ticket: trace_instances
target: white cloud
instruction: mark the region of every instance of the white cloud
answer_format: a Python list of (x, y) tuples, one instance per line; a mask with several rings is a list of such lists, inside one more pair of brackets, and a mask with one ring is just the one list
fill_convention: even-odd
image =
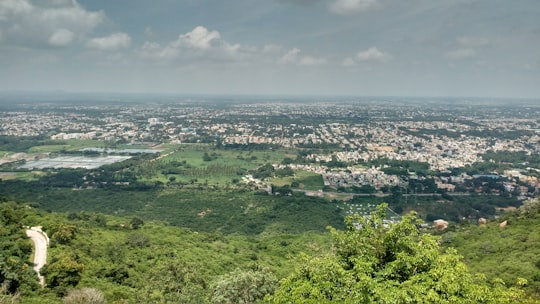
[(207, 49), (211, 47), (212, 42), (220, 41), (221, 39), (219, 32), (215, 31), (210, 31), (202, 26), (198, 26), (191, 31), (185, 34), (179, 36), (177, 43), (190, 47), (203, 49)]
[(308, 56), (302, 56), (297, 64), (305, 66), (310, 66), (321, 65), (326, 63), (326, 59), (318, 57), (315, 57), (307, 55)]
[(476, 52), (474, 49), (470, 48), (461, 48), (446, 53), (446, 57), (451, 59), (458, 60), (474, 57), (476, 56)]
[(69, 45), (74, 39), (75, 38), (75, 34), (73, 32), (63, 28), (55, 31), (50, 37), (48, 41), (49, 45), (61, 47)]
[(298, 61), (298, 55), (301, 51), (297, 48), (293, 48), (280, 58), (280, 62), (283, 63), (294, 63)]
[(105, 51), (115, 51), (124, 48), (129, 47), (131, 42), (131, 38), (128, 34), (124, 33), (116, 33), (105, 37), (93, 38), (87, 42), (87, 47), (90, 48)]
[(223, 61), (238, 60), (242, 57), (248, 56), (255, 52), (253, 48), (248, 47), (237, 44), (231, 44), (222, 39), (219, 31), (210, 31), (203, 26), (197, 26), (191, 31), (187, 33), (179, 35), (178, 39), (171, 42), (163, 46), (159, 43), (147, 41), (137, 52), (141, 57), (153, 59), (168, 60), (179, 58), (192, 58)]
[(47, 0), (31, 2), (27, 0), (0, 0), (0, 28), (2, 28), (3, 42), (15, 46), (36, 47), (48, 45), (59, 46), (64, 46), (70, 43), (78, 36), (85, 35), (104, 21), (105, 17), (104, 13), (100, 11), (96, 12), (87, 11), (74, 1), (56, 0)]
[(278, 61), (283, 64), (291, 64), (305, 66), (311, 66), (320, 65), (326, 63), (326, 61), (324, 58), (316, 57), (309, 55), (301, 55), (301, 50), (297, 48), (293, 48), (281, 57)]
[(353, 14), (364, 11), (374, 8), (378, 6), (378, 0), (334, 0), (329, 6), (331, 11), (337, 14), (344, 15), (348, 15)]
[(262, 51), (263, 54), (275, 54), (283, 51), (283, 47), (282, 47), (278, 45), (270, 44), (268, 44), (263, 46)]
[(356, 60), (360, 61), (369, 62), (374, 62), (385, 63), (392, 59), (392, 56), (387, 53), (380, 51), (375, 47), (372, 47), (367, 50), (359, 52), (356, 55)]
[(28, 1), (22, 0), (2, 0), (4, 1), (0, 1), (0, 21), (4, 21), (7, 20), (8, 16), (9, 15), (13, 14), (14, 15), (20, 14), (27, 13), (32, 10), (32, 6)]
[(179, 56), (180, 52), (179, 48), (173, 47), (169, 45), (164, 47), (162, 47), (159, 43), (153, 42), (145, 42), (141, 48), (136, 52), (140, 55), (138, 56), (149, 59), (166, 60), (170, 60), (175, 58)]

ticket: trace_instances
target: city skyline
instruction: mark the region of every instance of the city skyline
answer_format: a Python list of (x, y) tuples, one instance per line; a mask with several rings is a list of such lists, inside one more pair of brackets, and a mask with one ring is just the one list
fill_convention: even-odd
[(387, 0), (283, 0), (261, 1), (234, 0), (225, 2), (207, 1), (127, 1), (51, 0), (41, 1), (19, 0), (1, 0), (0, 7), (0, 91), (44, 91), (202, 94), (414, 96), (452, 96), (540, 98), (540, 55), (537, 51), (540, 46), (540, 3), (531, 0), (512, 3), (504, 1), (428, 1), (418, 0), (403, 2)]

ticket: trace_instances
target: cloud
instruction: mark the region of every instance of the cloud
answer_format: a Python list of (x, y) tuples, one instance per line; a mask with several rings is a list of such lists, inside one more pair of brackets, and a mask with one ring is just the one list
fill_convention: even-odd
[(94, 12), (88, 11), (78, 5), (76, 1), (56, 0), (47, 0), (31, 2), (27, 0), (2, 0), (0, 3), (0, 29), (2, 29), (2, 43), (13, 46), (38, 47), (50, 45), (55, 46), (65, 46), (74, 41), (76, 37), (84, 35), (88, 33), (104, 21), (105, 17), (104, 13), (100, 11)]
[(180, 53), (179, 48), (168, 45), (163, 47), (159, 43), (155, 42), (150, 42), (146, 41), (143, 45), (137, 52), (140, 57), (149, 59), (164, 60), (170, 60), (178, 57)]
[(375, 47), (372, 47), (368, 49), (369, 50), (358, 52), (356, 55), (356, 60), (366, 62), (374, 62), (385, 63), (392, 59), (392, 56), (387, 53), (380, 51)]
[(349, 57), (348, 57), (344, 59), (343, 59), (341, 63), (341, 65), (347, 67), (354, 66), (356, 63), (353, 58)]
[(275, 54), (279, 53), (283, 51), (283, 47), (278, 45), (272, 44), (268, 44), (263, 46), (262, 51), (263, 54)]
[(72, 31), (62, 28), (57, 30), (49, 37), (48, 43), (53, 46), (61, 47), (69, 45), (74, 39), (75, 35)]
[(124, 48), (129, 47), (131, 42), (131, 38), (128, 34), (124, 33), (116, 33), (105, 37), (94, 38), (88, 41), (86, 45), (89, 48), (105, 51), (115, 51)]
[(191, 31), (187, 33), (179, 35), (178, 39), (172, 41), (165, 45), (154, 42), (147, 41), (137, 52), (143, 58), (163, 60), (170, 60), (180, 58), (202, 59), (223, 61), (238, 60), (243, 57), (251, 55), (254, 49), (238, 44), (232, 44), (222, 39), (219, 31), (210, 31), (203, 26), (197, 26)]
[(320, 65), (326, 63), (326, 61), (324, 58), (316, 57), (308, 55), (301, 55), (301, 50), (297, 48), (293, 48), (281, 57), (278, 61), (283, 64), (291, 64), (305, 66), (311, 66)]
[(210, 48), (212, 42), (220, 41), (221, 39), (219, 32), (215, 31), (210, 31), (202, 26), (198, 26), (191, 31), (185, 34), (179, 36), (177, 43), (185, 45), (189, 47), (204, 49)]
[(474, 49), (470, 48), (461, 48), (446, 53), (446, 57), (455, 60), (460, 60), (468, 58), (475, 57), (476, 56), (476, 52)]
[(340, 15), (349, 15), (365, 11), (376, 7), (379, 5), (378, 0), (333, 0), (329, 5), (329, 9), (333, 12)]

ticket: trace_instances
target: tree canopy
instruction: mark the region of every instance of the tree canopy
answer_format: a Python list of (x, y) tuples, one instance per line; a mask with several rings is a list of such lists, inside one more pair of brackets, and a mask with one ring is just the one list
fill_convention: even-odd
[[(470, 272), (454, 249), (442, 249), (438, 237), (422, 233), (419, 220), (412, 214), (407, 215), (398, 223), (389, 223), (385, 221), (385, 206), (384, 204), (368, 217), (352, 216), (346, 218), (346, 229), (342, 231), (330, 227), (333, 238), (334, 253), (314, 258), (306, 256), (303, 263), (290, 276), (283, 280), (274, 295), (267, 297), (271, 303), (323, 303), (327, 302), (350, 303), (515, 303), (524, 301), (524, 292), (518, 287), (506, 287), (502, 281), (488, 282), (484, 275), (475, 275)], [(518, 285), (526, 284), (525, 280), (519, 280)]]

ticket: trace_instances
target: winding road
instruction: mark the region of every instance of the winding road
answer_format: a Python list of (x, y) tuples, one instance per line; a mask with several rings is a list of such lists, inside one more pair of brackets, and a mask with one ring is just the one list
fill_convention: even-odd
[(47, 248), (49, 243), (49, 239), (46, 234), (46, 233), (41, 230), (41, 227), (32, 227), (26, 230), (26, 234), (34, 243), (35, 248), (34, 253), (34, 265), (33, 270), (37, 273), (41, 286), (44, 287), (45, 283), (44, 277), (40, 273), (40, 269), (45, 265), (47, 257)]

